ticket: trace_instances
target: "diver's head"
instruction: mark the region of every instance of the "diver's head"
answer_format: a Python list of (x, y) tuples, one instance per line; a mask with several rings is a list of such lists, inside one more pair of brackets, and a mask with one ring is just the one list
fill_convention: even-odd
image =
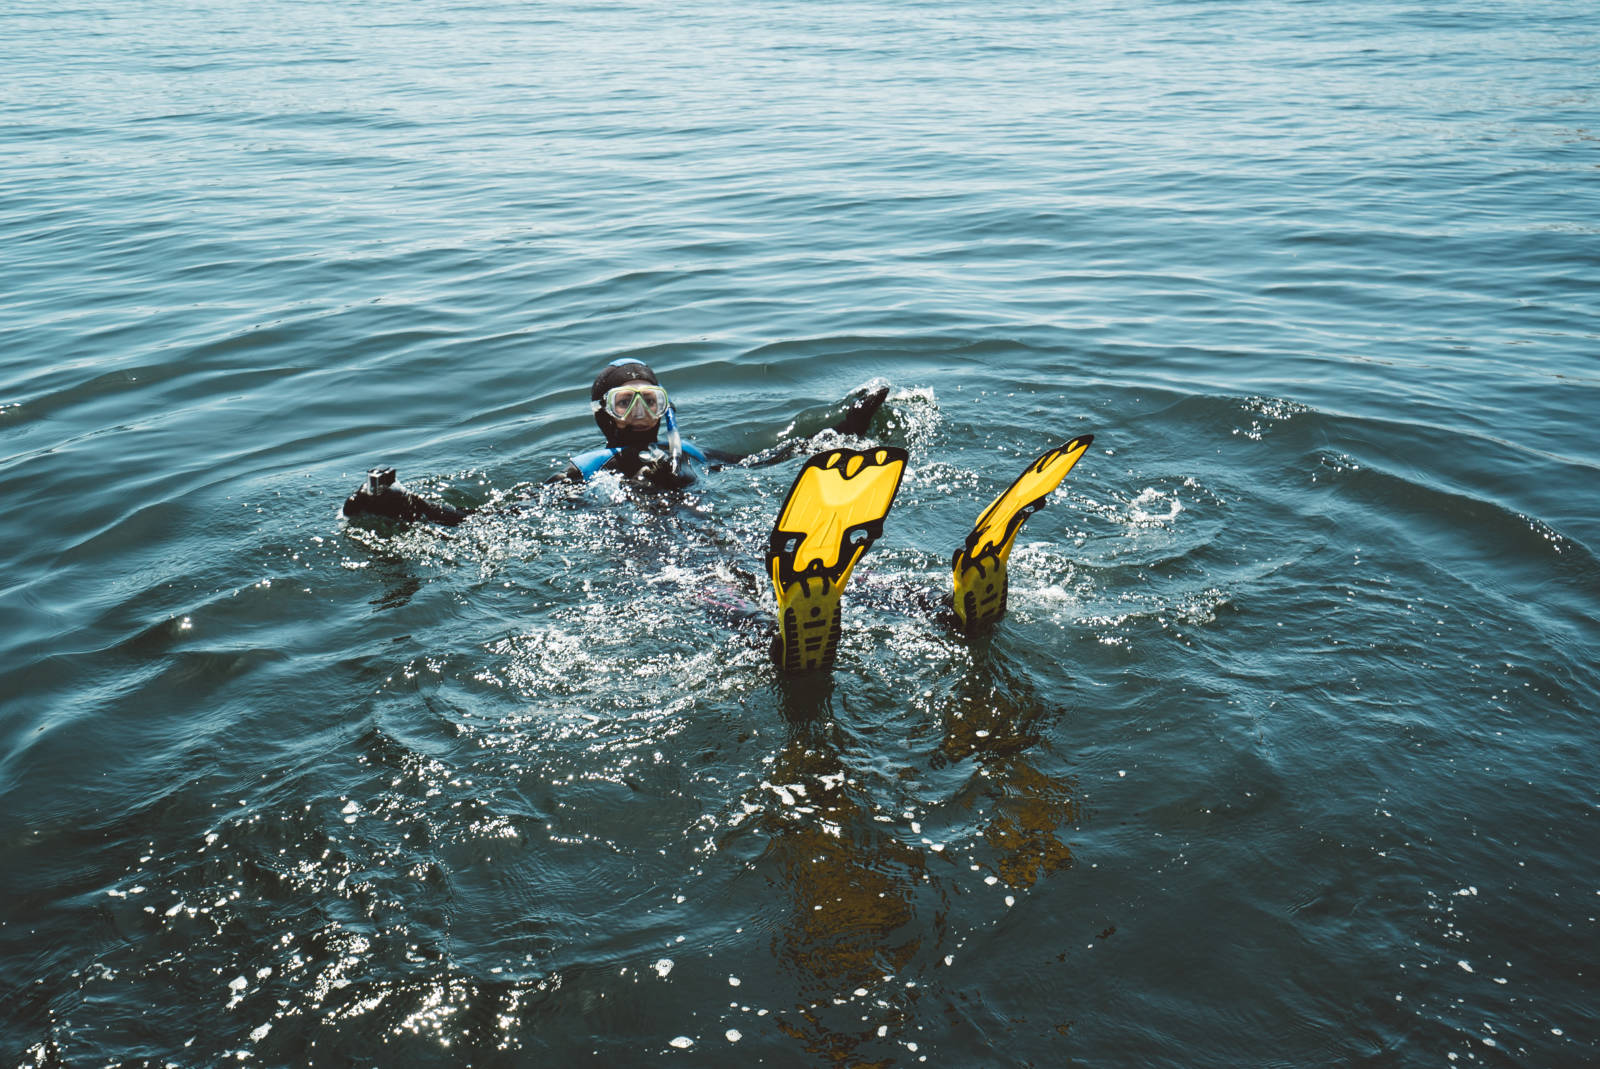
[(656, 441), (658, 428), (670, 401), (649, 366), (630, 358), (622, 358), (607, 365), (595, 380), (591, 390), (591, 407), (597, 424), (610, 446), (646, 446)]

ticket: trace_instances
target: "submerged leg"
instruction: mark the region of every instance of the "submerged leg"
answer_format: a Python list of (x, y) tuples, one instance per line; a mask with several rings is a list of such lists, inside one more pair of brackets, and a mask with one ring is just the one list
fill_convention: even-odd
[(996, 498), (979, 517), (961, 549), (957, 550), (953, 558), (954, 608), (964, 630), (971, 633), (1000, 619), (1006, 610), (1008, 588), (1007, 561), (1016, 537), (1026, 519), (1046, 504), (1048, 496), (1061, 482), (1094, 440), (1092, 435), (1083, 435), (1052, 449), (1035, 459), (1009, 488)]

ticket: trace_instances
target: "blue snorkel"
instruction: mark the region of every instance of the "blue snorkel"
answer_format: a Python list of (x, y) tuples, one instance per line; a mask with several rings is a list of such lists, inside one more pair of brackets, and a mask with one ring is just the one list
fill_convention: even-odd
[(669, 402), (665, 410), (664, 419), (667, 430), (667, 435), (670, 458), (671, 471), (674, 476), (678, 474), (683, 453), (681, 436), (678, 430), (675, 415), (675, 407)]

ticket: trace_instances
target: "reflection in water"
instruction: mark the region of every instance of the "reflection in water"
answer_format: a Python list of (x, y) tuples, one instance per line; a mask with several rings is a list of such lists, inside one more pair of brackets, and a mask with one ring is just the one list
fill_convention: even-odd
[(989, 786), (985, 793), (990, 814), (981, 829), (982, 836), (992, 849), (995, 874), (1012, 888), (1028, 888), (1045, 875), (1070, 867), (1073, 858), (1070, 846), (1059, 837), (1063, 828), (1076, 827), (1082, 815), (1075, 795), (1076, 783), (1068, 777), (1053, 778), (1026, 760), (1029, 750), (1037, 745), (1056, 713), (1044, 704), (1029, 681), (988, 657), (980, 655), (971, 671), (961, 682), (943, 714), (943, 741), (932, 762), (935, 768), (972, 758)]
[[(369, 569), (383, 584), (383, 591), (368, 601), (379, 611), (396, 610), (408, 604), (421, 588), (423, 580), (416, 572), (412, 557), (388, 535), (394, 528), (389, 521), (378, 520), (364, 523), (346, 522), (343, 527), (349, 543), (358, 549), (363, 559), (346, 561), (346, 567)], [(437, 537), (431, 528), (423, 526), (415, 537)]]
[(768, 801), (761, 824), (769, 843), (759, 863), (790, 901), (790, 913), (772, 937), (772, 954), (796, 985), (797, 1005), (778, 1016), (777, 1025), (809, 1052), (837, 1061), (863, 1065), (864, 1047), (897, 1030), (906, 1015), (900, 1004), (908, 988), (896, 979), (907, 973), (923, 947), (925, 925), (917, 923), (918, 887), (928, 881), (924, 855), (895, 836), (891, 826), (875, 820), (873, 805), (841, 757), (831, 719), (793, 722), (793, 732), (762, 788)]
[(997, 875), (1010, 886), (1020, 888), (1031, 887), (1037, 879), (1070, 866), (1073, 856), (1070, 847), (1058, 838), (1058, 829), (1078, 821), (1078, 807), (1067, 785), (1057, 783), (1019, 759), (1014, 765), (1008, 778), (1009, 794), (998, 804), (996, 814), (983, 828), (984, 838), (994, 850)]
[[(1082, 819), (1073, 780), (1052, 776), (1027, 758), (1058, 711), (1047, 706), (1024, 678), (982, 657), (943, 702), (937, 748), (926, 757), (926, 773), (909, 764), (883, 776), (881, 748), (860, 751), (833, 717), (831, 686), (825, 682), (793, 681), (783, 693), (791, 733), (753, 803), (767, 844), (757, 865), (788, 902), (788, 915), (773, 922), (771, 951), (780, 971), (794, 982), (792, 1007), (776, 1014), (778, 1027), (812, 1055), (849, 1065), (892, 1064), (910, 1051), (928, 1054), (929, 1036), (909, 1034), (917, 1001), (945, 997), (941, 969), (973, 934), (950, 925), (951, 896), (965, 893), (963, 878), (1022, 891), (1071, 866), (1074, 856), (1063, 836)], [(909, 801), (902, 793), (922, 794), (928, 783), (970, 761), (972, 775), (942, 798)], [(941, 843), (924, 836), (924, 826), (944, 828)]]

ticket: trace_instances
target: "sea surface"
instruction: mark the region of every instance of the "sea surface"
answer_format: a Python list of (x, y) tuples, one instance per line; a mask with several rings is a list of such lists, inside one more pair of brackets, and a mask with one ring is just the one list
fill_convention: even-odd
[[(15, 0), (0, 13), (0, 1066), (1588, 1066), (1600, 1060), (1600, 7), (1576, 0), (1085, 0), (840, 2)], [(912, 457), (896, 506), (847, 594), (842, 650), (832, 677), (781, 679), (767, 658), (762, 549), (799, 461), (713, 472), (686, 495), (642, 495), (606, 477), (570, 493), (541, 485), (599, 439), (586, 402), (595, 372), (624, 355), (656, 368), (691, 440), (730, 451), (896, 443)], [(980, 510), (1044, 449), (1088, 432), (1094, 447), (1018, 538), (1007, 619), (970, 641), (923, 604), (948, 590), (950, 557)], [(339, 502), (382, 462), (413, 489), (479, 512), (457, 529), (343, 523)], [(850, 391), (881, 383), (891, 394), (865, 440), (824, 432)]]

